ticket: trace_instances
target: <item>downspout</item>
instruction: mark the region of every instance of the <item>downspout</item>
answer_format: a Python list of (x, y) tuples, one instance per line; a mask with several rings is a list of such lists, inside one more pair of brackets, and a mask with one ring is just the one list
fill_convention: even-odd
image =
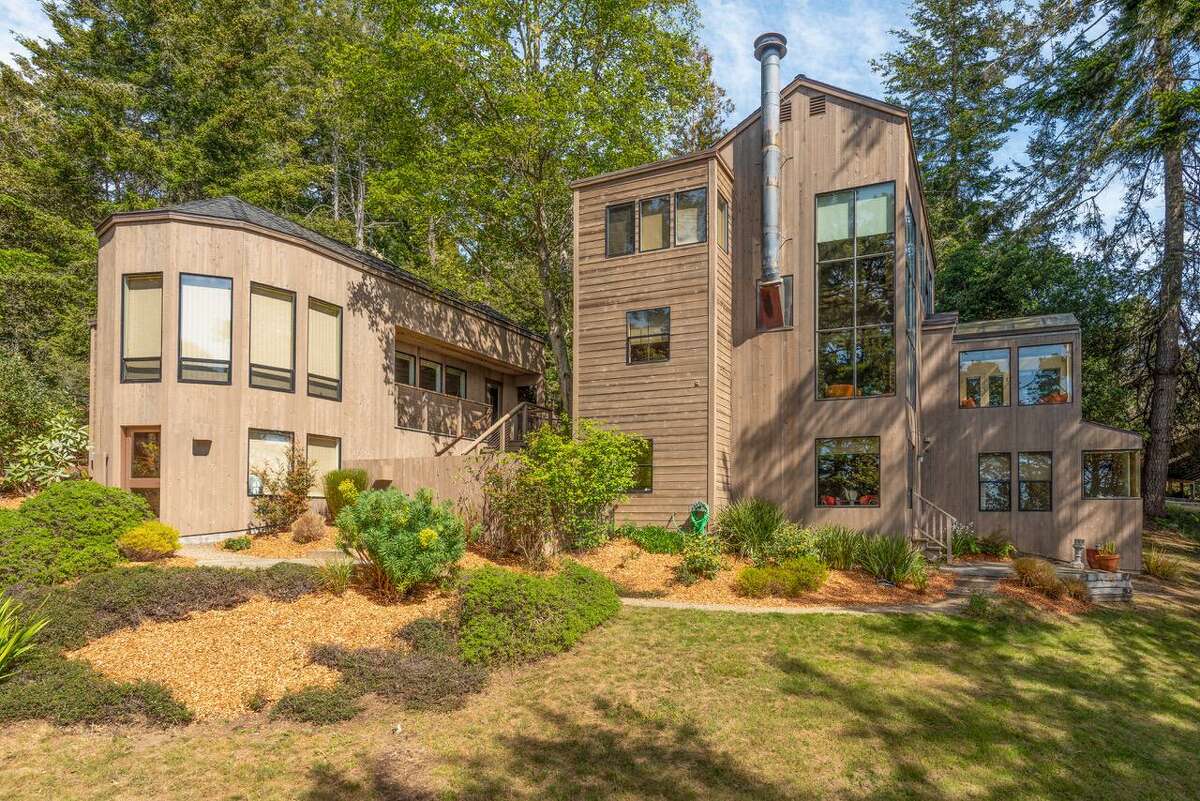
[(782, 326), (782, 279), (780, 275), (780, 193), (781, 171), (780, 122), (780, 61), (786, 54), (786, 39), (781, 33), (769, 32), (758, 36), (754, 42), (756, 59), (761, 63), (762, 184), (762, 262), (758, 296), (760, 319), (770, 327)]

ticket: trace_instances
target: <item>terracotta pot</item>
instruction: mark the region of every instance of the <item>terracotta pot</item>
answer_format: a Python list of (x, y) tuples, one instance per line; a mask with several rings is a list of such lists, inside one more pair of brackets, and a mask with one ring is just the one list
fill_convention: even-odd
[(1095, 561), (1095, 565), (1096, 569), (1110, 572), (1114, 572), (1118, 570), (1120, 559), (1119, 554), (1111, 554), (1097, 553)]
[(1099, 553), (1099, 548), (1085, 548), (1085, 559), (1088, 567), (1094, 569), (1099, 569), (1096, 560)]

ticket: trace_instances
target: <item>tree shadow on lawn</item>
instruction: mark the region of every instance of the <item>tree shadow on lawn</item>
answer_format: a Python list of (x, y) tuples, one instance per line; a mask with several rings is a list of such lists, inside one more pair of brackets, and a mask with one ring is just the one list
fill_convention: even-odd
[[(955, 618), (888, 616), (864, 618), (863, 626), (878, 637), (863, 636), (842, 651), (809, 656), (781, 651), (769, 662), (784, 674), (780, 689), (799, 697), (824, 699), (847, 713), (842, 736), (875, 744), (886, 755), (863, 767), (872, 788), (858, 796), (863, 799), (907, 798), (949, 801), (969, 792), (972, 799), (1052, 798), (1171, 799), (1200, 796), (1200, 717), (1194, 700), (1200, 692), (1200, 621), (1159, 613), (1147, 615), (1102, 610), (1073, 623), (1010, 626)], [(876, 677), (835, 674), (820, 663), (845, 656), (933, 677), (925, 693), (910, 680), (889, 683)], [(946, 789), (947, 779), (963, 772), (954, 791)], [(887, 642), (887, 653), (870, 643)], [(944, 682), (947, 672), (958, 681)]]
[(367, 764), (369, 779), (365, 782), (347, 777), (344, 772), (324, 762), (317, 763), (309, 771), (310, 787), (300, 798), (304, 801), (433, 801), (436, 797), (430, 790), (419, 784), (410, 784), (405, 777), (396, 776), (397, 772), (386, 758), (378, 757)]

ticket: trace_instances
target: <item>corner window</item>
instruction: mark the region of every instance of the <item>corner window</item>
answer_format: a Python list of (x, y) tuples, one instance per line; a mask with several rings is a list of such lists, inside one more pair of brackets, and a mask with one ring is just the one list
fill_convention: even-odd
[(1020, 511), (1050, 511), (1052, 507), (1052, 454), (1048, 452), (1021, 452), (1018, 459), (1019, 507)]
[(295, 293), (258, 284), (252, 284), (250, 302), (250, 349), (249, 382), (251, 387), (290, 392), (294, 390), (295, 364)]
[(416, 360), (413, 355), (396, 350), (395, 357), (395, 382), (399, 384), (412, 385), (416, 385)]
[(1137, 498), (1141, 496), (1140, 486), (1141, 456), (1139, 451), (1110, 451), (1084, 451), (1082, 455), (1082, 474), (1083, 496), (1088, 499), (1110, 499)]
[(341, 401), (341, 375), (342, 371), (341, 354), (341, 307), (310, 298), (308, 305), (308, 395), (337, 401)]
[(729, 252), (731, 239), (731, 216), (729, 202), (720, 193), (718, 197), (717, 210), (718, 214), (716, 235), (718, 246), (725, 252)]
[(444, 390), (445, 394), (461, 398), (466, 398), (467, 392), (467, 375), (464, 370), (446, 365), (445, 370), (445, 386)]
[[(793, 275), (782, 276), (782, 284), (778, 297), (773, 293), (762, 293), (761, 288), (761, 279), (757, 283), (760, 291), (756, 294), (759, 300), (757, 306), (757, 328), (761, 331), (775, 330), (792, 327), (794, 323), (793, 310)], [(777, 297), (778, 303), (773, 299)]]
[(670, 307), (627, 312), (627, 363), (631, 364), (666, 361), (670, 358)]
[(960, 408), (996, 407), (1009, 405), (1010, 377), (1009, 360), (1010, 354), (1008, 349), (993, 349), (960, 352), (959, 382)]
[(1019, 384), (1018, 388), (1020, 405), (1036, 405), (1070, 403), (1071, 399), (1071, 346), (1065, 343), (1060, 344), (1020, 347), (1018, 353)]
[(434, 392), (442, 392), (443, 387), (442, 378), (442, 364), (425, 359), (421, 359), (419, 363), (418, 374), (419, 388)]
[(340, 438), (309, 434), (307, 438), (307, 457), (314, 466), (315, 483), (308, 493), (310, 497), (324, 498), (324, 480), (327, 473), (340, 469)]
[(606, 257), (611, 257), (628, 255), (634, 252), (635, 235), (634, 222), (634, 203), (626, 203), (607, 207), (606, 212), (606, 228), (605, 239)]
[(1011, 453), (980, 453), (978, 459), (979, 511), (1009, 511), (1011, 504)]
[(162, 274), (146, 275), (127, 275), (123, 277), (120, 381), (125, 382), (157, 382), (161, 380), (162, 350)]
[(896, 354), (894, 330), (895, 304), (894, 272), (895, 248), (895, 207), (894, 184), (889, 183), (817, 196), (816, 232), (817, 266), (817, 398), (842, 398), (887, 395), (895, 393)]
[(226, 384), (231, 383), (232, 316), (232, 278), (183, 273), (180, 277), (179, 342), (178, 378), (179, 382)]
[(263, 485), (260, 477), (256, 473), (266, 470), (276, 470), (287, 465), (293, 442), (293, 432), (256, 429), (250, 429), (248, 436), (248, 494), (252, 496), (261, 495), (263, 491)]
[(675, 245), (683, 245), (701, 243), (707, 241), (707, 188), (700, 188), (675, 193)]
[(663, 249), (669, 246), (670, 240), (670, 195), (665, 195), (640, 201), (640, 243), (639, 248), (640, 252), (645, 252)]
[(653, 485), (653, 439), (643, 439), (641, 453), (636, 458), (633, 480), (634, 482), (631, 491), (637, 493), (652, 493)]
[(816, 443), (817, 467), (817, 505), (821, 507), (846, 506), (863, 506), (878, 507), (880, 503), (880, 437), (819, 438)]

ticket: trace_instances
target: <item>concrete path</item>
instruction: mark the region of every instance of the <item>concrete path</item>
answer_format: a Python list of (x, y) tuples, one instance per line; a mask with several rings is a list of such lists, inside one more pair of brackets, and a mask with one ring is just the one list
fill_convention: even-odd
[(950, 598), (928, 604), (919, 604), (876, 606), (795, 606), (755, 607), (736, 604), (713, 604), (652, 598), (638, 598), (622, 597), (621, 601), (624, 606), (690, 610), (714, 612), (729, 612), (751, 614), (777, 614), (800, 615), (824, 614), (859, 615), (884, 614), (943, 614), (960, 612), (966, 602), (960, 598)]
[(179, 550), (177, 555), (194, 559), (199, 566), (212, 566), (226, 568), (241, 568), (264, 569), (283, 562), (318, 566), (333, 562), (348, 561), (349, 558), (339, 551), (313, 551), (310, 556), (302, 557), (275, 558), (253, 556), (245, 553), (225, 550), (218, 545), (208, 544), (183, 544)]

